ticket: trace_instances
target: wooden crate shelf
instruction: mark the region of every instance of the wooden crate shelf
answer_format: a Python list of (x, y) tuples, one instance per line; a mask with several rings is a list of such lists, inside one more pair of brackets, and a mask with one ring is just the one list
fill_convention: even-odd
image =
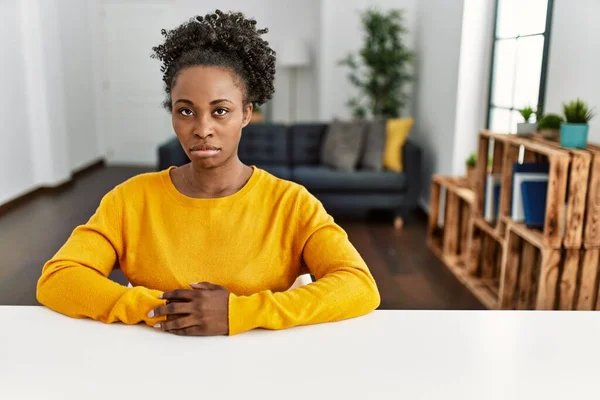
[[(470, 275), (466, 269), (469, 260), (468, 239), (472, 231), (473, 208), (475, 201), (474, 191), (467, 187), (466, 179), (435, 175), (432, 181), (427, 243), (429, 247), (444, 263), (451, 272), (488, 308), (496, 308), (498, 296), (498, 279), (491, 275), (483, 278)], [(442, 207), (445, 211), (442, 227), (437, 224)], [(446, 193), (446, 203), (441, 205), (442, 192)]]
[[(565, 149), (557, 142), (538, 137), (526, 137), (509, 134), (497, 134), (485, 130), (480, 132), (475, 188), (470, 190), (464, 178), (435, 175), (432, 181), (430, 211), (427, 242), (432, 250), (459, 280), (489, 309), (586, 310), (600, 310), (600, 146), (591, 143), (584, 149)], [(548, 194), (546, 200), (545, 221), (542, 229), (534, 229), (512, 220), (510, 211), (512, 196), (513, 165), (518, 162), (547, 162), (549, 166)], [(486, 177), (491, 173), (500, 175), (499, 215), (496, 221), (489, 222), (484, 219), (484, 205)], [(442, 225), (438, 224), (441, 207), (446, 211)], [(444, 191), (446, 195), (446, 203), (440, 204)]]
[[(468, 219), (472, 213), (472, 209), (475, 199), (474, 192), (467, 187), (466, 179), (435, 175), (432, 180), (430, 210), (427, 239), (429, 246), (443, 257), (464, 257), (466, 247), (468, 230)], [(438, 226), (441, 205), (444, 207), (444, 222), (442, 227)], [(441, 204), (441, 199), (442, 191), (446, 192), (446, 200), (444, 205)]]
[[(489, 149), (489, 141), (494, 140), (492, 173), (497, 172), (501, 174), (500, 201), (496, 229), (503, 238), (506, 228), (506, 220), (502, 217), (510, 217), (512, 192), (513, 164), (519, 161), (519, 155), (522, 151), (524, 161), (538, 161), (542, 159), (547, 159), (549, 167), (548, 192), (543, 233), (544, 247), (560, 248), (564, 245), (573, 248), (581, 247), (582, 235), (582, 222), (585, 208), (588, 178), (586, 174), (590, 167), (591, 156), (584, 151), (569, 151), (553, 144), (543, 143), (537, 140), (510, 134), (495, 134), (488, 131), (481, 131), (479, 142), (479, 156), (486, 160)], [(484, 163), (478, 163), (476, 193), (478, 206), (482, 211), (485, 186), (485, 179), (488, 169)], [(499, 162), (502, 158), (502, 166), (498, 168)], [(569, 188), (567, 185), (570, 177), (571, 184)], [(568, 203), (565, 211), (565, 202)]]
[(500, 268), (504, 245), (504, 241), (492, 227), (488, 223), (480, 217), (473, 217), (471, 222), (469, 235), (467, 243), (467, 254), (470, 256), (465, 258), (466, 264), (466, 271), (470, 276), (487, 280), (499, 281), (500, 273)]
[(572, 310), (591, 310), (600, 309), (600, 299), (598, 295), (598, 272), (600, 257), (600, 249), (580, 249), (552, 248), (544, 246), (541, 232), (529, 229), (522, 224), (511, 222), (507, 223), (507, 233), (503, 258), (499, 294), (499, 308), (504, 309)]

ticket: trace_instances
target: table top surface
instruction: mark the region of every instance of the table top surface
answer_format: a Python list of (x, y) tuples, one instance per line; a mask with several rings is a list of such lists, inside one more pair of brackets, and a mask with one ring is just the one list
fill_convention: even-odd
[(230, 337), (182, 337), (158, 331), (144, 325), (130, 326), (69, 318), (42, 307), (0, 306), (0, 399), (34, 399), (183, 398), (310, 399), (534, 399), (597, 398), (600, 354), (600, 314), (593, 312), (463, 311), (376, 311), (366, 316), (346, 321), (301, 327), (278, 331), (257, 330)]

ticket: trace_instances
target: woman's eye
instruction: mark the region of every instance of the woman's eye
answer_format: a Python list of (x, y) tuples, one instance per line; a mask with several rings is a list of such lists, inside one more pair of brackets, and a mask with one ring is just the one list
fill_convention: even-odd
[(190, 116), (194, 113), (189, 109), (185, 109), (185, 108), (180, 110), (180, 114), (184, 115), (185, 116)]
[(219, 116), (223, 116), (227, 114), (228, 112), (228, 110), (221, 108), (220, 109), (216, 109), (214, 112), (215, 114)]

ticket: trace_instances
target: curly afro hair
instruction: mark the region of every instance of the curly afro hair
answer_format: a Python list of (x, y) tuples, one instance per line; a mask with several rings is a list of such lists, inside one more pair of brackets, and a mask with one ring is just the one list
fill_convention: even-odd
[(151, 57), (162, 61), (161, 69), (167, 97), (162, 105), (171, 113), (171, 91), (176, 82), (178, 74), (185, 68), (195, 66), (217, 66), (232, 69), (242, 82), (244, 93), (244, 104), (262, 105), (271, 98), (274, 92), (275, 62), (275, 51), (269, 47), (269, 43), (261, 38), (269, 29), (256, 29), (256, 20), (248, 19), (240, 12), (224, 13), (217, 9), (215, 13), (194, 17), (172, 30), (161, 30), (161, 34), (165, 37), (164, 43), (152, 48), (154, 52)]

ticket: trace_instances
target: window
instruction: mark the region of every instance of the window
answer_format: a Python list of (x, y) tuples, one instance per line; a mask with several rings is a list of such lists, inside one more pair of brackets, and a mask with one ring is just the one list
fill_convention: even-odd
[(524, 122), (518, 110), (526, 106), (530, 106), (541, 114), (543, 112), (547, 59), (553, 0), (496, 0), (495, 38), (493, 48), (488, 110), (488, 129), (500, 133), (516, 133), (517, 122)]

